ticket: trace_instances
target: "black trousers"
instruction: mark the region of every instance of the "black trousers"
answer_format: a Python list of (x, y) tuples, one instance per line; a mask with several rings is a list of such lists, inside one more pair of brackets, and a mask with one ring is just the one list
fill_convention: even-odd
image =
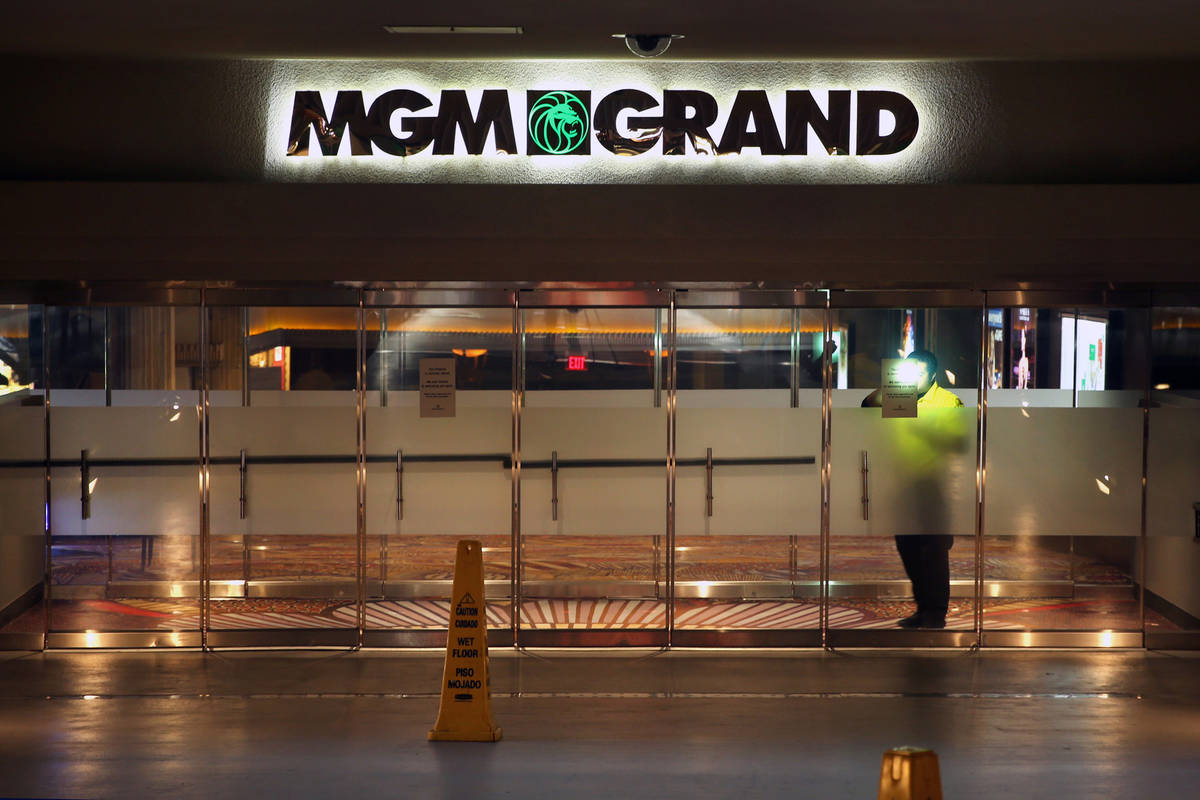
[(896, 546), (913, 589), (913, 595), (919, 614), (944, 617), (948, 609), (950, 592), (949, 575), (949, 552), (953, 544), (953, 536), (947, 535), (919, 534), (921, 535), (895, 535)]

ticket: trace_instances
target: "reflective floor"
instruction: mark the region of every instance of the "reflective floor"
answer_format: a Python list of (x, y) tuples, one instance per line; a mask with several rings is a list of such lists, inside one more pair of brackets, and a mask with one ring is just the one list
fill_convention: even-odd
[(308, 797), (361, 796), (577, 798), (818, 797), (833, 800), (876, 797), (882, 752), (901, 745), (932, 747), (939, 755), (943, 796), (993, 798), (1191, 797), (1200, 778), (1200, 694), (1195, 686), (1198, 655), (1133, 652), (1085, 653), (857, 652), (853, 655), (760, 651), (735, 655), (705, 651), (593, 653), (503, 650), (492, 655), (495, 716), (505, 738), (495, 745), (429, 743), (425, 736), (435, 717), (442, 656), (431, 652), (281, 653), (64, 653), (0, 656), (0, 797)]

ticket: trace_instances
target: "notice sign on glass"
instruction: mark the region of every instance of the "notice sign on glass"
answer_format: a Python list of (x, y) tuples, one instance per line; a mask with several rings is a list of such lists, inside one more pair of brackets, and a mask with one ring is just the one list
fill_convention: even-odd
[(455, 358), (425, 358), (420, 360), (420, 417), (454, 417), (456, 406)]
[(882, 404), (882, 416), (899, 418), (906, 417), (917, 417), (917, 381), (921, 365), (918, 361), (906, 359), (883, 359), (882, 366), (880, 397)]

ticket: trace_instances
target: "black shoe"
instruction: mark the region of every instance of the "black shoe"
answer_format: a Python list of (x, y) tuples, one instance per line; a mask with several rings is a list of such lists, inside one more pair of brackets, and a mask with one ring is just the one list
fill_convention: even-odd
[(897, 625), (902, 628), (911, 629), (941, 629), (945, 627), (945, 620), (944, 616), (919, 612), (898, 621)]

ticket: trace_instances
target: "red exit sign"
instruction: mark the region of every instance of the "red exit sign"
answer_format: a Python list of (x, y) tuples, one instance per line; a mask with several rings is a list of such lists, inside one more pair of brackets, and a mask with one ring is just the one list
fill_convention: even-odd
[(586, 371), (586, 360), (584, 356), (580, 355), (568, 356), (567, 363), (567, 371)]

